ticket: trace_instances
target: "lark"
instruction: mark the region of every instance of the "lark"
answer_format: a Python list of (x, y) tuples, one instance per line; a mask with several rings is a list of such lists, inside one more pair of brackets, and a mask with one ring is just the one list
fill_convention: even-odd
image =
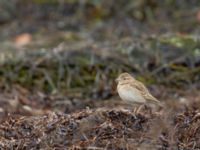
[(159, 100), (158, 100), (153, 96), (151, 94), (148, 89), (147, 89), (143, 83), (137, 80), (129, 74), (127, 73), (123, 73), (119, 75), (120, 76), (116, 79), (117, 85), (117, 90), (119, 95), (121, 99), (128, 103), (133, 104), (138, 104), (141, 106), (137, 108), (136, 108), (134, 112), (139, 113), (139, 112), (142, 107), (143, 106), (147, 104), (154, 104), (162, 107), (162, 106)]

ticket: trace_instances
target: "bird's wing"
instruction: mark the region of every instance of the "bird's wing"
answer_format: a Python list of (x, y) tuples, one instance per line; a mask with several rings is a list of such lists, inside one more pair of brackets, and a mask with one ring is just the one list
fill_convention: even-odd
[(139, 90), (144, 97), (145, 99), (150, 100), (155, 103), (160, 103), (160, 101), (158, 101), (155, 97), (150, 94), (148, 89), (142, 84), (144, 83), (140, 83), (142, 82), (135, 80), (137, 81), (133, 82), (135, 88)]
[(133, 84), (134, 87), (140, 91), (142, 95), (145, 95), (145, 93), (149, 93), (148, 89), (139, 81), (136, 80), (133, 82), (130, 83)]

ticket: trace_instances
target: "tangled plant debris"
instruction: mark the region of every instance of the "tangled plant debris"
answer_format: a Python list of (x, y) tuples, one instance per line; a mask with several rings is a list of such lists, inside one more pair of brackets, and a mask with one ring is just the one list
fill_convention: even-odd
[[(200, 117), (200, 112), (196, 111), (190, 111), (184, 110), (186, 112), (175, 115), (170, 118), (172, 120), (164, 120), (161, 118), (166, 118), (166, 114), (164, 112), (160, 115), (152, 114), (139, 114), (135, 115), (129, 110), (123, 110), (117, 109), (109, 110), (105, 108), (99, 109), (88, 109), (75, 113), (69, 115), (60, 113), (53, 113), (40, 117), (15, 117), (9, 116), (7, 120), (0, 125), (0, 135), (1, 133), (0, 146), (3, 149), (33, 149), (37, 148), (42, 149), (47, 147), (51, 149), (52, 148), (79, 149), (87, 148), (112, 149), (133, 149), (136, 147), (144, 149), (191, 149), (199, 149), (200, 147), (199, 143), (200, 129), (199, 123)], [(159, 128), (155, 127), (159, 125)]]

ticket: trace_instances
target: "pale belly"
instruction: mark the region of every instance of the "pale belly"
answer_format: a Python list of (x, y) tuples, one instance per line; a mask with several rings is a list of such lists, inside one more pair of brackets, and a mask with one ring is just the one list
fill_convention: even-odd
[(146, 102), (146, 100), (145, 100), (137, 89), (133, 88), (129, 87), (131, 88), (118, 88), (118, 92), (121, 99), (128, 103), (137, 103), (141, 104)]

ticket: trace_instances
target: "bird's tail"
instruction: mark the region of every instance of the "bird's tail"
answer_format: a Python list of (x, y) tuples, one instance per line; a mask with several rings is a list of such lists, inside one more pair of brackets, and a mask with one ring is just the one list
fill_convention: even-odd
[(152, 95), (148, 95), (148, 99), (150, 102), (151, 103), (152, 103), (162, 108), (163, 108), (163, 104), (157, 99), (153, 96)]

